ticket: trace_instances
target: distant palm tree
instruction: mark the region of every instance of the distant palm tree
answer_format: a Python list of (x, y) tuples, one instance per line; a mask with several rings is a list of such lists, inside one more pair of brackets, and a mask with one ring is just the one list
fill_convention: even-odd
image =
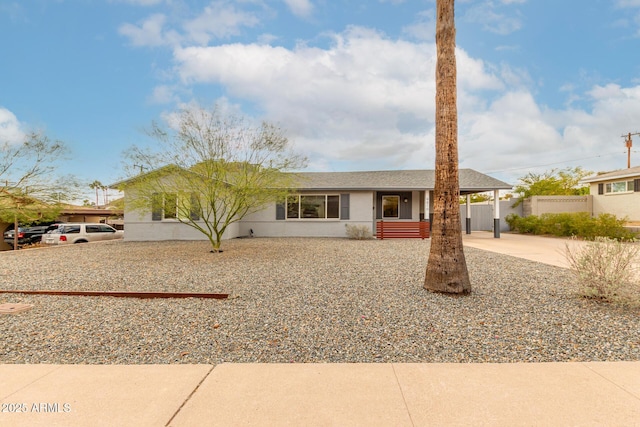
[(100, 181), (96, 180), (90, 184), (89, 185), (90, 188), (95, 190), (95, 194), (96, 200), (95, 205), (97, 208), (99, 204), (98, 191), (98, 190), (103, 188), (104, 187), (102, 183)]
[(424, 287), (430, 291), (447, 293), (466, 294), (472, 291), (463, 250), (459, 198), (458, 146), (457, 139), (458, 130), (457, 121), (457, 85), (456, 80), (455, 37), (454, 0), (437, 0), (436, 37), (437, 53), (436, 76), (436, 135), (435, 139), (436, 159), (434, 198), (434, 209), (430, 252), (426, 271)]
[(106, 207), (108, 204), (109, 203), (108, 198), (108, 191), (109, 187), (104, 185), (100, 187), (103, 193), (103, 205)]

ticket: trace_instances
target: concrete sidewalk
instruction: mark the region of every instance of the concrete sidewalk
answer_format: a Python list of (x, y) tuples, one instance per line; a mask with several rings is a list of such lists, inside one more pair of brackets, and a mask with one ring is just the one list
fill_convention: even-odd
[(214, 368), (210, 365), (0, 365), (0, 426), (202, 426), (443, 426), (458, 425), (515, 426), (534, 425), (627, 426), (640, 425), (640, 362), (586, 363), (497, 364), (223, 364)]
[[(640, 426), (640, 362), (593, 362), (589, 363), (489, 364), (240, 364), (204, 365), (0, 365), (0, 426), (281, 426), (448, 426), (452, 425), (523, 426), (539, 425), (622, 426)], [(477, 232), (463, 237), (465, 246), (501, 253), (558, 266), (567, 267), (563, 255), (565, 244), (580, 245), (585, 243), (560, 239), (502, 233), (501, 239), (494, 239), (492, 233)]]

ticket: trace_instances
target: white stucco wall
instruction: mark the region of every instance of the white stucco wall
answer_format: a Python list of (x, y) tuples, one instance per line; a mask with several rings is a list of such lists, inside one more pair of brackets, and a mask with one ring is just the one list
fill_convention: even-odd
[[(374, 193), (370, 191), (350, 192), (350, 220), (328, 219), (320, 219), (276, 220), (276, 207), (275, 203), (270, 204), (263, 210), (245, 217), (241, 222), (239, 228), (240, 235), (248, 235), (251, 228), (255, 237), (346, 237), (346, 224), (370, 226), (374, 233), (373, 208), (375, 204)], [(330, 194), (328, 193), (308, 193), (303, 194)]]
[[(125, 199), (125, 211), (124, 220), (125, 226), (124, 241), (151, 241), (174, 240), (207, 240), (207, 237), (192, 227), (173, 219), (158, 221), (153, 221), (151, 212), (143, 213), (127, 209), (126, 198)], [(223, 240), (234, 238), (239, 236), (239, 226), (236, 222), (228, 227), (223, 236)]]
[(640, 221), (640, 192), (611, 193), (602, 195), (598, 195), (598, 183), (592, 183), (590, 187), (590, 191), (593, 196), (593, 214), (596, 216), (603, 213), (608, 213), (616, 215), (619, 218), (627, 217), (628, 221)]

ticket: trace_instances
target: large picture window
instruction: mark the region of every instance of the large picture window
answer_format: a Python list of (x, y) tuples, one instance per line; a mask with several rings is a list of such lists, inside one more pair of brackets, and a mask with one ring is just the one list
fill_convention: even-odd
[(286, 219), (338, 219), (340, 211), (340, 199), (339, 195), (292, 195), (287, 198), (286, 214), (287, 213)]
[(399, 218), (399, 206), (400, 196), (382, 196), (382, 219), (392, 218), (396, 218), (395, 219)]

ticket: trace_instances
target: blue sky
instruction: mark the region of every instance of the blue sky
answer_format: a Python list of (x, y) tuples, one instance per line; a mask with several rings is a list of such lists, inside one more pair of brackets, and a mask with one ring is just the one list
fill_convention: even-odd
[[(180, 106), (195, 102), (208, 107), (215, 102), (284, 126), (294, 147), (309, 158), (309, 171), (327, 171), (434, 168), (435, 24), (435, 0), (243, 0), (239, 1), (127, 0), (1, 0), (0, 11), (0, 140), (17, 141), (26, 130), (37, 129), (68, 144), (72, 151), (62, 170), (90, 182), (96, 179), (108, 184), (124, 177), (121, 152), (133, 144), (150, 144), (143, 131), (154, 120), (161, 120)], [(640, 131), (640, 0), (458, 0), (456, 4), (460, 167), (475, 169), (514, 184), (523, 174), (557, 168), (580, 166), (596, 172), (626, 168), (627, 155), (622, 134)], [(635, 136), (632, 166), (640, 165), (640, 137)]]

